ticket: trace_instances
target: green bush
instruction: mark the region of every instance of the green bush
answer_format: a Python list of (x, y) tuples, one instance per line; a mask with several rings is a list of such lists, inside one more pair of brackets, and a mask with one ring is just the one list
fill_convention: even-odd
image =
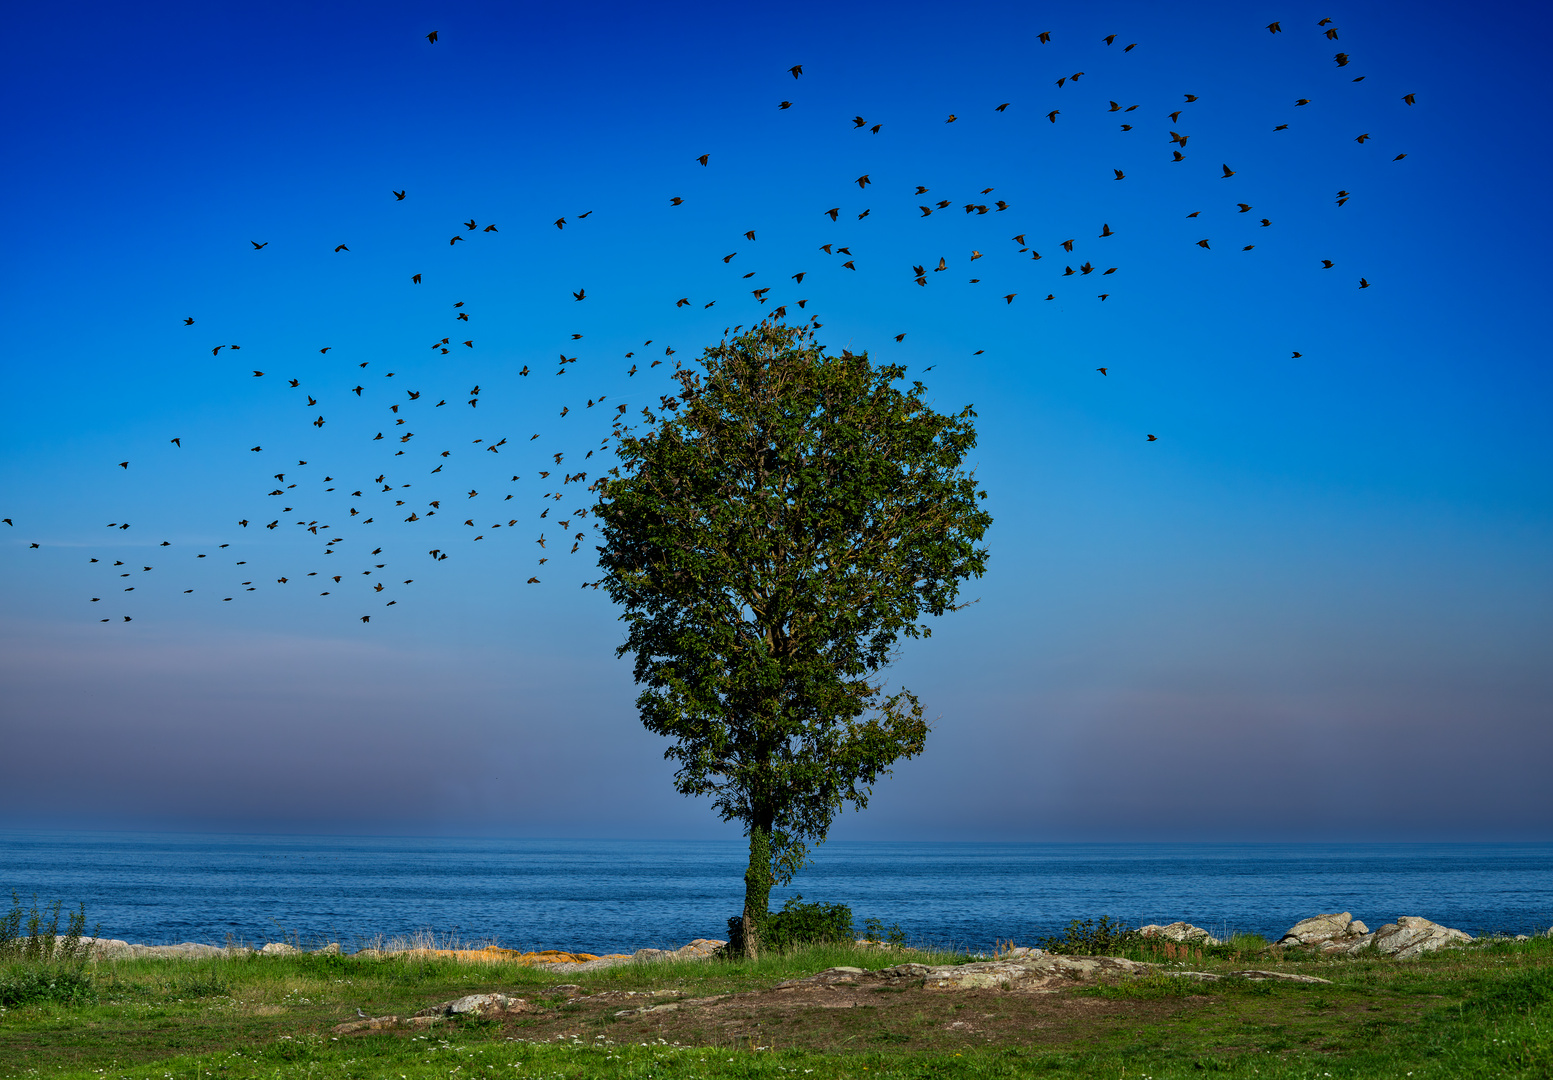
[(1040, 942), (1040, 947), (1048, 952), (1069, 955), (1116, 955), (1125, 949), (1136, 948), (1143, 939), (1136, 930), (1128, 929), (1120, 922), (1114, 922), (1107, 917), (1102, 917), (1098, 920), (1072, 920), (1063, 937), (1047, 937)]
[(864, 922), (863, 940), (901, 946), (906, 945), (906, 935), (897, 922), (886, 928), (880, 919), (871, 917)]
[[(854, 936), (851, 908), (842, 904), (804, 903), (801, 895), (796, 895), (785, 902), (781, 910), (767, 915), (762, 932), (762, 945), (764, 949), (781, 952), (805, 945), (850, 942)], [(730, 956), (742, 955), (744, 948), (743, 921), (741, 915), (728, 919), (729, 943), (726, 953)]]
[(37, 1003), (80, 1004), (92, 1003), (97, 1000), (91, 977), (84, 969), (78, 966), (50, 965), (45, 966), (21, 965), (0, 969), (0, 1008), (10, 1008)]
[(62, 901), (56, 901), (51, 908), (41, 908), (34, 895), (30, 911), (24, 909), (18, 896), (13, 889), (13, 908), (0, 919), (0, 961), (20, 961), (34, 963), (77, 963), (86, 960), (90, 947), (82, 942), (86, 918), (83, 904), (68, 916), (67, 933), (61, 938), (58, 932)]

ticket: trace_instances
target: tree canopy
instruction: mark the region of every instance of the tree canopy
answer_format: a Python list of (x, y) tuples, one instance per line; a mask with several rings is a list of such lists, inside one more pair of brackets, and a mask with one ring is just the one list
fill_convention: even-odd
[(621, 608), (628, 635), (618, 652), (634, 654), (640, 719), (649, 730), (673, 740), (665, 756), (677, 763), (676, 788), (685, 795), (708, 796), (722, 818), (743, 823), (751, 845), (743, 923), (748, 951), (756, 951), (772, 885), (789, 881), (845, 803), (865, 808), (873, 785), (897, 760), (921, 753), (929, 728), (918, 699), (906, 688), (889, 689), (880, 676), (904, 638), (931, 636), (927, 619), (955, 609), (963, 580), (984, 573), (988, 550), (978, 544), (992, 521), (964, 457), (975, 447), (974, 410), (940, 415), (926, 403), (920, 381), (903, 388), (905, 367), (873, 364), (866, 354), (828, 355), (809, 329), (770, 321), (714, 346), (675, 373), (681, 391), (644, 413), (645, 428), (621, 431), (618, 464), (599, 486), (601, 585)]

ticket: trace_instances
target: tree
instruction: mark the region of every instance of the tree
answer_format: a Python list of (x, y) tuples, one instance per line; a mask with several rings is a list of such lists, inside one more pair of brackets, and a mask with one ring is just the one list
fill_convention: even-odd
[(961, 581), (983, 573), (988, 551), (977, 546), (992, 519), (978, 504), (986, 495), (962, 465), (975, 440), (972, 408), (944, 416), (926, 405), (921, 382), (899, 389), (905, 367), (872, 364), (866, 354), (827, 355), (808, 329), (769, 320), (674, 372), (680, 393), (663, 398), (660, 415), (643, 408), (647, 428), (621, 430), (617, 465), (599, 485), (601, 581), (629, 629), (618, 654), (633, 653), (640, 719), (649, 730), (674, 740), (664, 756), (677, 762), (676, 789), (687, 796), (709, 796), (723, 819), (742, 822), (750, 844), (743, 921), (747, 955), (756, 955), (772, 886), (789, 881), (845, 802), (864, 809), (873, 785), (897, 760), (921, 753), (929, 727), (918, 699), (904, 687), (889, 693), (878, 675), (895, 654), (898, 639), (931, 636), (925, 619), (954, 609)]

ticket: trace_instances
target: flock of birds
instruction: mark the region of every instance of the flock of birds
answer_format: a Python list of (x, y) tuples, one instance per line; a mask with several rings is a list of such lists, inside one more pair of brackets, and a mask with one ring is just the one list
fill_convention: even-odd
[[(318, 388), (297, 375), (253, 367), (248, 378), (283, 382), (312, 427), (322, 429), (335, 421), (331, 413), (350, 401), (348, 423), (361, 424), (360, 407), (371, 403), (380, 419), (367, 442), (382, 446), (383, 454), (374, 476), (364, 472), (349, 479), (304, 458), (273, 463), (267, 490), (255, 494), (257, 510), (235, 522), (236, 529), (262, 531), (292, 530), (323, 542), (310, 569), (273, 576), (243, 573), (249, 559), (234, 559), (223, 577), (230, 583), (214, 592), (219, 603), (231, 603), (262, 589), (301, 589), (321, 597), (342, 595), (379, 604), (378, 608), (350, 615), (367, 624), (374, 614), (394, 607), (415, 578), (390, 575), (389, 544), (415, 535), (398, 529), (424, 528), (431, 519), (451, 514), (471, 545), (521, 527), (532, 532), (534, 565), (526, 584), (541, 584), (545, 566), (553, 558), (578, 555), (588, 534), (601, 463), (613, 441), (628, 430), (630, 405), (610, 400), (608, 393), (578, 394), (586, 404), (560, 407), (560, 420), (575, 412), (601, 419), (584, 441), (543, 450), (542, 467), (530, 471), (539, 489), (539, 510), (507, 508), (519, 495), (520, 470), (504, 480), (466, 480), (455, 485), (446, 470), (472, 453), (494, 466), (500, 455), (541, 440), (539, 432), (513, 445), (506, 436), (472, 438), (465, 450), (438, 443), (426, 451), (414, 428), (438, 410), (456, 403), (469, 419), (480, 416), (481, 385), (453, 398), (391, 383), (397, 373), (388, 372), (367, 387), (369, 360), (357, 366), (355, 385)], [(1105, 241), (1116, 234), (1110, 223), (1100, 222), (1094, 238), (1063, 237), (1037, 243), (1029, 228), (1005, 233), (1021, 259), (1046, 263), (1056, 279), (1095, 282), (1094, 302), (1105, 302), (1112, 294), (1108, 283), (1120, 268), (1108, 264)], [(145, 583), (178, 571), (167, 562), (181, 559), (185, 569), (201, 560), (225, 560), (233, 539), (193, 552), (170, 550), (158, 558), (90, 557), (87, 565), (101, 576), (85, 603), (118, 609), (100, 622), (134, 621), (122, 608)], [(916, 185), (909, 198), (919, 218), (954, 212), (995, 221), (1012, 207), (989, 186), (960, 199), (934, 198), (928, 186)], [(801, 294), (808, 269), (789, 273), (791, 300), (773, 295), (773, 286), (755, 284), (749, 291), (761, 318), (776, 321), (802, 318), (801, 332), (811, 334), (822, 326)], [(432, 332), (429, 347), (436, 357), (475, 347), (470, 310), (462, 300), (453, 303), (446, 326)], [(663, 365), (680, 368), (674, 346), (648, 339), (623, 357), (630, 379)], [(1167, 117), (1171, 162), (1183, 162), (1192, 136), (1186, 132), (1197, 95), (1187, 93)], [(817, 247), (838, 271), (857, 272), (860, 254), (833, 240)], [(469, 218), (446, 241), (452, 248), (501, 231), (496, 224)], [(926, 288), (936, 275), (952, 271), (948, 256), (910, 264), (910, 283)], [(664, 392), (639, 413), (649, 424), (680, 406), (679, 398)], [(1140, 106), (1112, 100), (1107, 110), (1126, 133), (1142, 122), (1134, 116)], [(585, 334), (577, 331), (562, 346), (555, 376), (565, 376), (580, 356), (566, 354)], [(757, 231), (751, 228), (720, 261), (734, 270), (744, 245), (756, 243)], [(448, 540), (413, 557), (441, 563), (455, 554)], [(1237, 213), (1260, 228), (1274, 227), (1271, 218), (1255, 216), (1254, 204), (1236, 201)], [(879, 135), (884, 125), (855, 114), (850, 120), (853, 129)], [(240, 342), (208, 346), (214, 358), (241, 356)], [(591, 217), (593, 210), (549, 222), (562, 232)], [(711, 309), (718, 301), (679, 296), (673, 306)], [(1321, 19), (1316, 30), (1335, 43), (1340, 34), (1330, 19)], [(819, 218), (838, 222), (844, 212), (840, 204), (819, 208)], [(963, 264), (972, 276), (985, 252), (972, 249)], [(874, 182), (865, 172), (847, 183), (866, 193)], [(710, 153), (686, 157), (700, 168), (712, 168)], [(572, 305), (590, 300), (585, 286), (570, 291)], [(1056, 78), (1058, 88), (1086, 77), (1079, 71)], [(1021, 298), (1020, 289), (996, 294), (1009, 306)], [(1347, 68), (1353, 58), (1339, 50), (1332, 59), (1338, 68)], [(133, 523), (115, 520), (106, 526), (123, 536)], [(1055, 108), (1044, 115), (1052, 125), (1064, 121), (1064, 111)], [(846, 212), (860, 222), (874, 212), (866, 207)], [(1220, 179), (1230, 180), (1237, 169), (1220, 162)], [(250, 240), (253, 253), (266, 252), (269, 240)], [(1340, 208), (1353, 196), (1340, 189), (1332, 197)], [(664, 196), (669, 208), (685, 205), (681, 195)], [(802, 64), (786, 70), (795, 81), (805, 76)], [(409, 287), (422, 285), (423, 273), (407, 274)], [(409, 191), (392, 190), (394, 203), (406, 201)], [(174, 549), (171, 540), (162, 540), (148, 550)], [(1213, 251), (1212, 237), (1202, 237), (1195, 245)], [(1410, 92), (1399, 99), (1404, 106), (1413, 106), (1417, 98)], [(1279, 21), (1265, 27), (1272, 35), (1285, 32)], [(1113, 33), (1100, 39), (1111, 48), (1121, 39)], [(1010, 101), (988, 106), (996, 113), (1006, 113)], [(725, 338), (744, 330), (743, 324), (723, 329)], [(1124, 169), (1113, 169), (1115, 183), (1128, 179)], [(172, 436), (168, 444), (181, 451), (183, 436)], [(267, 455), (263, 444), (247, 448), (258, 457)], [(540, 376), (524, 364), (517, 377)], [(776, 109), (790, 110), (795, 102), (781, 99)], [(1056, 286), (1045, 292), (1044, 301), (1056, 300)], [(1360, 276), (1356, 288), (1367, 289), (1373, 283)], [(199, 325), (195, 316), (184, 316), (185, 327)], [(346, 255), (350, 246), (341, 242), (333, 252)], [(1321, 271), (1334, 269), (1333, 260), (1321, 260)], [(1355, 139), (1363, 145), (1373, 137), (1365, 131)], [(1292, 108), (1307, 107), (1311, 99), (1299, 98)], [(439, 42), (438, 32), (426, 34), (429, 45)], [(116, 463), (127, 472), (134, 463), (125, 459)], [(1053, 35), (1042, 32), (1039, 43), (1050, 44)], [(1118, 52), (1132, 52), (1137, 43), (1127, 43)], [(1095, 368), (1100, 377), (1109, 377), (1108, 367)], [(960, 118), (951, 113), (943, 123), (955, 124)], [(970, 285), (982, 284), (981, 276), (968, 277)], [(185, 595), (198, 595), (193, 587), (180, 590)], [(757, 277), (751, 269), (740, 280)]]

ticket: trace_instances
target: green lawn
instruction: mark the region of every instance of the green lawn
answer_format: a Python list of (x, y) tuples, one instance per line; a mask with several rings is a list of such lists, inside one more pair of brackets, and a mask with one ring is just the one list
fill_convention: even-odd
[[(843, 993), (770, 991), (780, 981), (840, 964), (881, 968), (901, 958), (843, 948), (815, 949), (754, 963), (712, 961), (630, 965), (577, 977), (503, 965), (326, 956), (100, 963), (83, 999), (14, 1005), (0, 1012), (0, 1078), (44, 1076), (104, 1080), (242, 1080), (264, 1078), (427, 1080), (508, 1078), (885, 1077), (1185, 1077), (1210, 1072), (1270, 1078), (1381, 1077), (1553, 1077), (1553, 940), (1538, 939), (1442, 952), (1412, 961), (1261, 959), (1253, 966), (1321, 976), (1332, 985), (1227, 981), (1204, 985), (1164, 976), (1045, 994), (869, 987)], [(406, 1016), (436, 1002), (492, 989), (527, 999), (533, 1011), (500, 1020), (450, 1021), (430, 1029), (334, 1034), (331, 1029), (357, 1014)], [(625, 1009), (718, 995), (719, 1002), (617, 1017)], [(1193, 959), (1195, 970), (1233, 970), (1246, 960)], [(15, 968), (0, 971), (0, 1000), (15, 978)], [(581, 992), (553, 990), (562, 979), (578, 984)]]

